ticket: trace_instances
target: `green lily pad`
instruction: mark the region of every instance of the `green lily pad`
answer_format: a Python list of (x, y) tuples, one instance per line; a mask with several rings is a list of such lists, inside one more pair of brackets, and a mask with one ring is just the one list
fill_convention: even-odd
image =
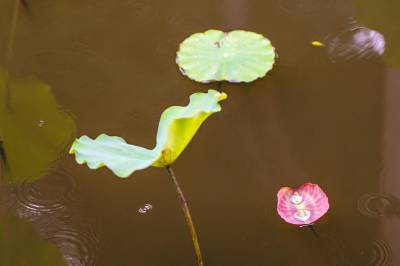
[(8, 180), (13, 183), (30, 182), (44, 176), (57, 160), (73, 138), (75, 131), (75, 123), (71, 115), (61, 109), (58, 105), (51, 90), (50, 86), (37, 79), (32, 77), (16, 79), (10, 79), (7, 72), (0, 67), (0, 136), (5, 155), (5, 169)]
[(150, 149), (128, 144), (123, 138), (101, 134), (94, 140), (86, 136), (82, 136), (74, 142), (70, 150), (70, 154), (75, 154), (76, 161), (80, 164), (86, 163), (90, 169), (95, 169), (105, 166), (111, 170), (117, 176), (123, 178), (127, 177), (135, 171), (144, 169), (150, 166), (161, 167), (167, 166), (173, 163), (183, 151), (195, 134), (203, 122), (212, 114), (221, 110), (219, 102), (227, 98), (227, 95), (214, 90), (209, 90), (208, 93), (195, 93), (190, 96), (190, 101), (188, 105), (184, 107), (176, 106), (169, 107), (162, 113), (158, 128), (156, 145), (154, 149)]
[(195, 33), (182, 42), (178, 51), (176, 61), (179, 66), (182, 73), (193, 80), (204, 83), (215, 81), (244, 82), (251, 82), (258, 78), (264, 77), (268, 71), (272, 69), (275, 59), (275, 53), (274, 48), (269, 40), (260, 34), (248, 31), (237, 30), (227, 33), (217, 30), (209, 30), (203, 33)]

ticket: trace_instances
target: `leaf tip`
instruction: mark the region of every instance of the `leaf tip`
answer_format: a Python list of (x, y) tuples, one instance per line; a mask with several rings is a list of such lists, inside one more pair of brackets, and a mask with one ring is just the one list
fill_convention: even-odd
[(216, 98), (218, 102), (221, 101), (222, 101), (228, 98), (228, 96), (225, 92), (221, 92), (214, 90), (208, 90), (208, 93), (213, 94), (215, 98)]
[(75, 154), (76, 148), (75, 150), (78, 140), (79, 139), (75, 139), (71, 146), (71, 147), (68, 152), (70, 154)]

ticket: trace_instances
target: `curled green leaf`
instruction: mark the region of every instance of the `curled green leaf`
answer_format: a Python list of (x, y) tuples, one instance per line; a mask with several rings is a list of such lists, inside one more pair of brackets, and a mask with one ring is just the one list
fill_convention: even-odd
[(135, 171), (144, 169), (150, 166), (161, 167), (167, 166), (173, 163), (183, 151), (195, 134), (203, 122), (212, 114), (221, 110), (219, 102), (227, 98), (227, 95), (214, 90), (209, 90), (208, 93), (195, 93), (191, 95), (189, 104), (185, 107), (173, 106), (166, 109), (161, 116), (158, 129), (156, 145), (154, 149), (149, 149), (129, 144), (123, 138), (101, 134), (94, 140), (86, 136), (82, 136), (75, 140), (70, 150), (70, 154), (75, 154), (76, 160), (80, 165), (86, 163), (90, 169), (95, 169), (105, 166), (111, 170), (116, 175), (123, 178), (127, 177)]
[(214, 81), (245, 82), (251, 82), (258, 78), (264, 77), (268, 71), (272, 69), (275, 59), (275, 53), (274, 48), (269, 40), (260, 34), (248, 31), (237, 30), (227, 33), (217, 30), (209, 30), (203, 33), (195, 33), (183, 41), (180, 45), (176, 60), (182, 73), (192, 79), (199, 82), (206, 83)]
[(122, 138), (114, 136), (109, 136), (105, 134), (101, 134), (94, 140), (86, 136), (82, 136), (78, 139), (75, 140), (70, 150), (70, 154), (75, 154), (76, 161), (80, 164), (86, 163), (90, 169), (96, 169), (105, 166), (115, 173), (114, 174), (120, 177), (127, 177), (135, 171), (149, 167), (154, 162), (158, 155), (155, 151), (129, 144)]

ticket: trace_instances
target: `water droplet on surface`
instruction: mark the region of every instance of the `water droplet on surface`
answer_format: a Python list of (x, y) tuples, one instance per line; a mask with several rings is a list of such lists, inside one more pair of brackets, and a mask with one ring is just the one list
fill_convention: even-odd
[(45, 125), (45, 121), (43, 120), (39, 120), (37, 124), (39, 128), (40, 127), (43, 127)]
[(146, 203), (143, 207), (139, 208), (138, 211), (141, 214), (146, 214), (152, 210), (153, 208), (152, 204), (148, 203)]

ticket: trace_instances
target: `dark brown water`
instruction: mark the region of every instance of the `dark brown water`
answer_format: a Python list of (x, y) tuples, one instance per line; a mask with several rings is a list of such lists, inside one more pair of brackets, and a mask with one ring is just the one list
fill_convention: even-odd
[[(107, 169), (92, 171), (75, 163), (74, 158), (66, 153), (74, 135), (96, 136), (101, 133), (121, 136), (131, 143), (147, 147), (154, 145), (159, 115), (169, 105), (185, 105), (190, 94), (217, 86), (198, 84), (181, 75), (175, 63), (175, 54), (180, 42), (191, 34), (213, 28), (227, 31), (239, 28), (261, 33), (268, 37), (276, 48), (279, 57), (273, 70), (264, 78), (250, 84), (223, 84), (222, 88), (229, 96), (222, 111), (208, 120), (176, 163), (174, 169), (189, 203), (203, 252), (205, 266), (317, 265), (400, 265), (400, 142), (397, 138), (400, 134), (400, 20), (395, 12), (400, 8), (398, 1), (302, 0), (226, 0), (222, 1), (100, 0), (27, 0), (29, 11), (20, 6), (12, 57), (6, 58), (14, 4), (14, 0), (1, 0), (0, 5), (0, 59), (13, 77), (34, 76), (52, 86), (47, 93), (60, 106), (56, 107), (29, 92), (10, 121), (23, 117), (24, 127), (16, 127), (4, 141), (10, 143), (5, 152), (6, 161), (3, 171), (8, 168), (16, 175), (40, 178), (35, 183), (10, 186), (2, 184), (3, 200), (1, 211), (0, 266), (55, 266), (63, 264), (60, 253), (68, 265), (122, 266), (126, 265), (163, 266), (194, 266), (196, 261), (190, 237), (182, 215), (173, 184), (164, 169), (152, 168), (137, 173), (125, 180), (114, 177)], [(296, 186), (307, 182), (318, 183), (328, 195), (331, 207), (327, 215), (315, 224), (317, 239), (310, 230), (287, 224), (276, 214), (276, 193), (281, 186)], [(45, 130), (47, 139), (57, 136), (56, 146), (44, 141), (39, 130)], [(322, 42), (324, 47), (311, 46), (314, 40)]]

